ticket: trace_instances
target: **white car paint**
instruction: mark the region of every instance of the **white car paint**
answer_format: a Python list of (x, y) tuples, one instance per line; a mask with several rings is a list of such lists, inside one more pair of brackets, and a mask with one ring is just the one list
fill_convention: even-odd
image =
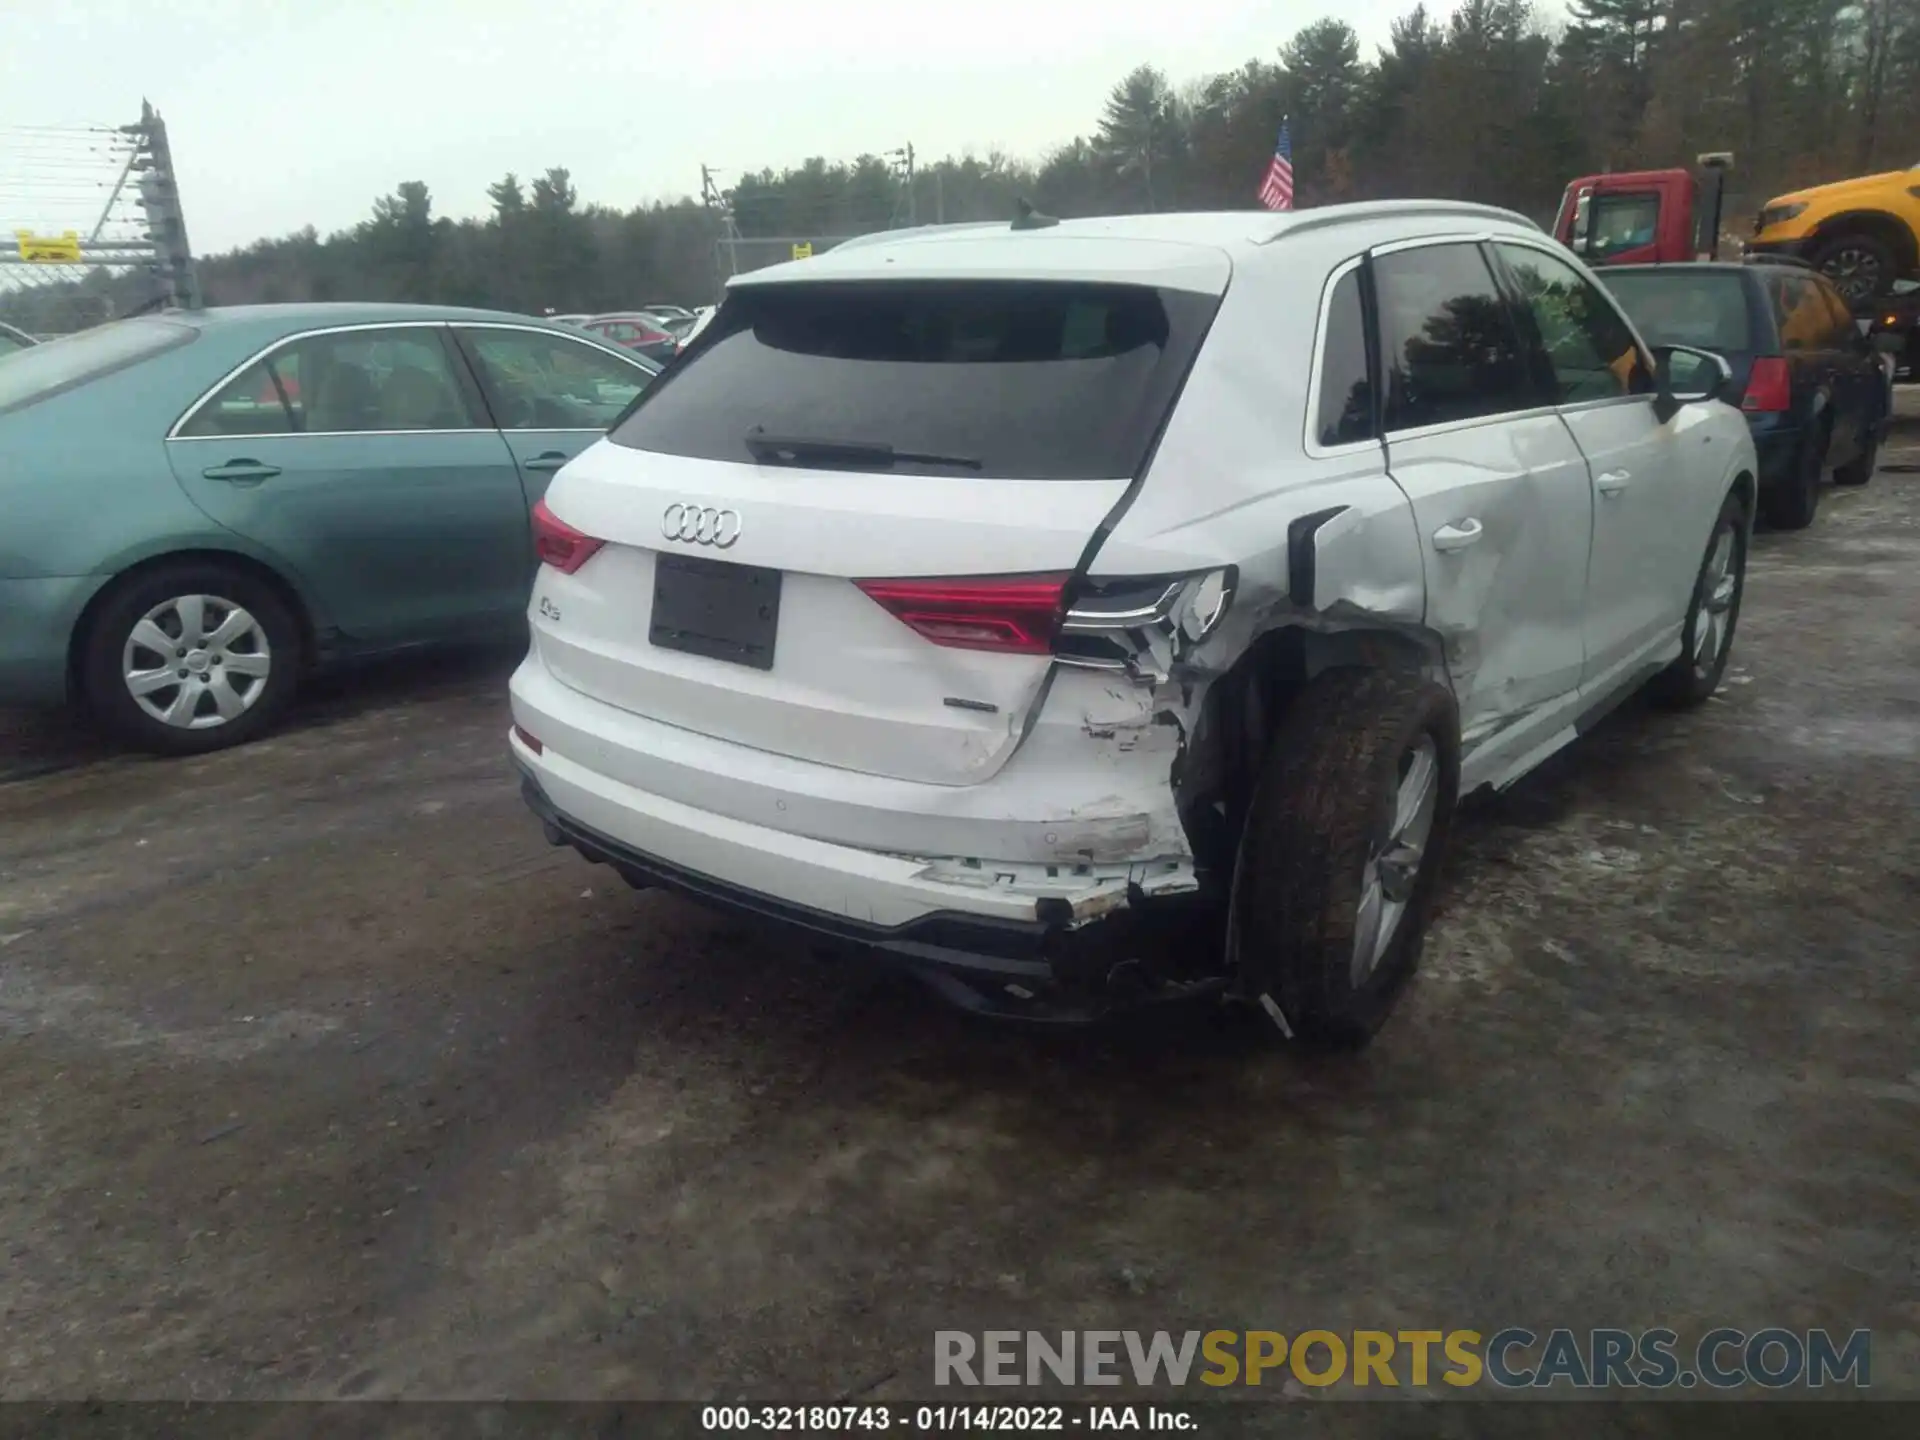
[[(817, 471), (678, 457), (601, 441), (559, 472), (547, 496), (560, 520), (610, 543), (573, 576), (542, 568), (529, 607), (534, 644), (512, 682), (513, 756), (561, 814), (634, 851), (776, 901), (890, 927), (939, 912), (1032, 920), (1050, 898), (1087, 917), (1123, 902), (1127, 880), (1151, 892), (1194, 887), (1193, 851), (1175, 808), (1170, 773), (1210, 684), (1266, 631), (1298, 626), (1319, 646), (1377, 634), (1412, 647), (1461, 703), (1462, 790), (1510, 783), (1574, 737), (1576, 720), (1677, 654), (1687, 603), (1714, 518), (1737, 475), (1756, 469), (1743, 417), (1719, 403), (1693, 404), (1661, 423), (1647, 394), (1587, 407), (1554, 406), (1325, 448), (1310, 433), (1332, 282), (1362, 255), (1415, 241), (1553, 246), (1520, 216), (1476, 206), (1397, 202), (1285, 214), (1129, 217), (1022, 231), (973, 226), (854, 246), (735, 278), (732, 289), (839, 281), (1073, 279), (1220, 296), (1220, 306), (1142, 477), (1038, 481)], [(968, 576), (1075, 570), (1095, 580), (1237, 568), (1240, 591), (1216, 629), (1156, 671), (1086, 670), (1051, 657), (946, 649), (924, 640), (854, 587), (856, 577)], [(648, 630), (655, 560), (662, 551), (715, 554), (662, 538), (662, 509), (674, 504), (729, 508), (745, 519), (726, 559), (785, 572), (776, 663), (764, 671), (651, 646)], [(1334, 510), (1311, 536), (1312, 596), (1289, 594), (1289, 527)]]

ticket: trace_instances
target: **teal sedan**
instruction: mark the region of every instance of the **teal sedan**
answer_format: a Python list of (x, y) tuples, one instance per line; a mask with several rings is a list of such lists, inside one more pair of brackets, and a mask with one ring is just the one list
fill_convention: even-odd
[(125, 320), (9, 354), (0, 373), (0, 706), (80, 703), (126, 740), (162, 753), (197, 753), (243, 742), (267, 728), (315, 666), (412, 647), (511, 636), (521, 628), (536, 562), (528, 516), (556, 469), (598, 438), (659, 371), (653, 362), (580, 332), (509, 314), (421, 306), (304, 304), (173, 312)]

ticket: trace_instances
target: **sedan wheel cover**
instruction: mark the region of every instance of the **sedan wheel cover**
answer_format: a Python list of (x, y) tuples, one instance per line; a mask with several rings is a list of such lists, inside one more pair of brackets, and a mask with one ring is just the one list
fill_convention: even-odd
[(1393, 943), (1414, 893), (1437, 811), (1440, 782), (1439, 755), (1433, 739), (1424, 734), (1400, 760), (1399, 780), (1383, 841), (1369, 859), (1363, 873), (1351, 965), (1351, 980), (1356, 990), (1372, 974)]
[(123, 647), (122, 672), (129, 694), (145, 714), (166, 726), (183, 729), (211, 729), (231, 722), (252, 707), (266, 691), (271, 670), (271, 649), (263, 628), (247, 609), (215, 595), (182, 595), (157, 604), (134, 625)]
[(1711, 675), (1722, 658), (1731, 634), (1733, 609), (1740, 589), (1740, 572), (1736, 565), (1737, 542), (1733, 529), (1726, 525), (1717, 534), (1702, 576), (1692, 638), (1692, 653), (1697, 673), (1704, 677)]

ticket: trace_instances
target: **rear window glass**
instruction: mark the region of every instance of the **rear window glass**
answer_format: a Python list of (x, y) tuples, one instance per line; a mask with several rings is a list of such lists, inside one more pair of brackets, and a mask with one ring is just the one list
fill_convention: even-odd
[(1217, 304), (1216, 298), (1139, 286), (1046, 282), (898, 282), (870, 284), (819, 283), (742, 287), (730, 296), (695, 347), (612, 433), (613, 441), (631, 448), (703, 459), (751, 462), (771, 438), (818, 442), (795, 450), (792, 463), (942, 475), (1045, 479), (1127, 478), (1136, 474)]
[(195, 328), (155, 317), (144, 317), (116, 322), (40, 344), (14, 353), (0, 369), (0, 414), (21, 407), (194, 340), (199, 332)]
[(1685, 345), (1720, 351), (1746, 351), (1752, 349), (1746, 288), (1742, 275), (1720, 272), (1691, 273), (1606, 271), (1602, 277), (1647, 342), (1654, 345)]

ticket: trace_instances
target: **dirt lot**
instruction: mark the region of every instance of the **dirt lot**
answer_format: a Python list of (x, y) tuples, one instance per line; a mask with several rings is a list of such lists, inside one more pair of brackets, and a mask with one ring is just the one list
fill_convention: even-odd
[[(503, 658), (367, 677), (318, 697), (294, 730), (241, 753), (176, 764), (100, 756), (54, 726), (12, 722), (0, 822), (0, 1395), (17, 1396), (925, 1396), (936, 1327), (1675, 1327), (1873, 1327), (1875, 1390), (1920, 1393), (1920, 968), (1920, 473), (1885, 473), (1863, 492), (1830, 495), (1812, 533), (1761, 537), (1730, 682), (1718, 701), (1680, 720), (1632, 708), (1466, 824), (1421, 981), (1371, 1053), (1339, 1064), (1244, 1052), (1203, 1027), (1158, 1037), (1037, 1035), (969, 1023), (889, 979), (660, 894), (639, 894), (541, 841), (504, 761)], [(1920, 468), (1920, 433), (1887, 459)]]

